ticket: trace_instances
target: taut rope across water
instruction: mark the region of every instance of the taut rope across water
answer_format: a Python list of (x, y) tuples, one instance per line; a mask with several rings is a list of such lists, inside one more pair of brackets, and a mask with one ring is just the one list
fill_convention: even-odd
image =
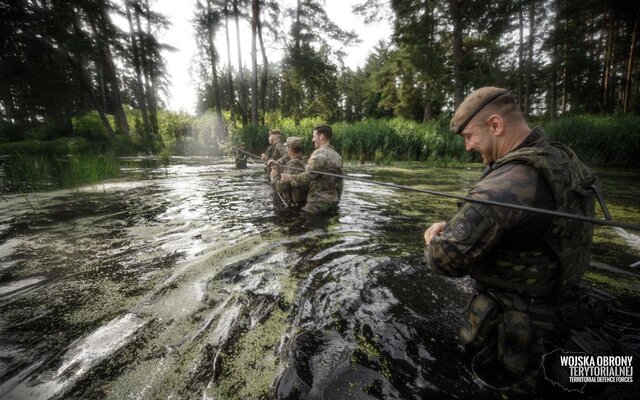
[[(578, 220), (592, 223), (595, 225), (616, 227), (638, 231), (640, 231), (640, 225), (628, 222), (597, 218), (549, 210), (526, 206), (476, 198), (427, 189), (419, 189), (407, 186), (390, 183), (382, 182), (356, 177), (349, 176), (314, 170), (309, 170), (309, 172), (335, 177), (352, 180), (409, 191), (424, 193), (436, 196), (455, 199), (493, 206), (497, 206), (548, 215), (558, 217)], [(262, 159), (259, 156), (236, 148), (236, 150), (258, 159)], [(291, 169), (305, 171), (305, 169), (290, 167)]]

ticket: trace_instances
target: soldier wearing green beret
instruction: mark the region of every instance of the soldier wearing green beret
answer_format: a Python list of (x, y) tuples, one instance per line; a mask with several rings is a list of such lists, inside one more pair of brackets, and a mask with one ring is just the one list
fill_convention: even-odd
[(282, 182), (281, 177), (281, 171), (290, 175), (296, 175), (305, 171), (305, 164), (303, 160), (302, 154), (304, 146), (303, 141), (298, 137), (292, 136), (286, 139), (285, 146), (289, 160), (282, 168), (279, 164), (271, 164), (271, 185), (276, 192), (280, 194), (289, 207), (294, 207), (305, 206), (308, 190), (308, 186), (302, 185), (292, 186), (290, 182)]
[[(509, 393), (527, 393), (535, 390), (541, 375), (541, 356), (553, 349), (568, 329), (557, 310), (572, 300), (576, 285), (589, 265), (593, 228), (590, 223), (501, 207), (465, 202), (450, 220), (435, 223), (424, 233), (426, 262), (432, 270), (452, 277), (471, 276), (476, 282), (477, 292), (468, 308), (460, 337), (466, 348), (476, 354), (472, 365), (477, 376), (491, 387)], [(480, 179), (467, 194), (471, 197), (590, 216), (594, 215), (594, 198), (591, 187), (595, 180), (594, 174), (576, 156), (571, 150), (561, 144), (548, 142), (540, 128), (530, 129), (513, 96), (508, 90), (494, 87), (485, 87), (472, 92), (457, 109), (450, 123), (451, 131), (462, 136), (467, 150), (479, 152), (487, 167)], [(485, 372), (490, 368), (509, 378), (508, 383), (496, 384), (489, 382)]]
[(281, 178), (281, 182), (287, 182), (294, 187), (308, 187), (308, 194), (306, 204), (303, 211), (310, 214), (314, 214), (337, 209), (343, 190), (343, 182), (342, 178), (316, 173), (316, 171), (342, 175), (342, 158), (331, 144), (332, 132), (331, 126), (327, 125), (319, 125), (314, 128), (312, 139), (316, 150), (311, 155), (306, 165), (306, 172), (297, 175), (283, 174)]

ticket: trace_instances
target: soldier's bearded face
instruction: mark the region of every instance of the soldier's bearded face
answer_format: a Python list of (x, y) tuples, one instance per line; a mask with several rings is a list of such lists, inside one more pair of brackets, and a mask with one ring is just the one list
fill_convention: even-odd
[(473, 123), (468, 124), (461, 134), (465, 141), (466, 150), (469, 152), (476, 151), (482, 156), (483, 162), (486, 165), (495, 160), (495, 151), (496, 147), (495, 140), (495, 136), (490, 133), (489, 129), (481, 124), (471, 122)]

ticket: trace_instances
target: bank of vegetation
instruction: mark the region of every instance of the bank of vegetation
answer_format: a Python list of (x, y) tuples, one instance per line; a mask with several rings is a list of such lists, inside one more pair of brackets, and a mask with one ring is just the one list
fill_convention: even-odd
[[(552, 0), (484, 0), (469, 2), (403, 0), (399, 1), (363, 0), (354, 10), (359, 18), (371, 23), (386, 18), (394, 33), (373, 47), (361, 67), (346, 68), (343, 57), (358, 36), (331, 21), (320, 0), (283, 3), (269, 0), (196, 1), (192, 21), (198, 55), (192, 66), (197, 91), (196, 116), (164, 111), (169, 78), (164, 57), (171, 47), (157, 40), (170, 25), (167, 17), (158, 12), (158, 4), (147, 0), (92, 0), (83, 2), (11, 2), (0, 11), (3, 22), (0, 32), (0, 154), (27, 156), (108, 155), (159, 155), (165, 161), (172, 155), (222, 155), (244, 140), (253, 153), (261, 153), (267, 146), (266, 132), (272, 127), (306, 139), (307, 153), (312, 150), (310, 139), (312, 126), (323, 121), (335, 126), (335, 144), (347, 159), (382, 162), (397, 160), (474, 160), (446, 127), (452, 112), (472, 89), (488, 85), (507, 87), (516, 96), (525, 115), (544, 127), (551, 138), (564, 141), (591, 164), (638, 165), (640, 127), (640, 87), (639, 38), (640, 14), (632, 3), (620, 1), (590, 2), (578, 5)], [(249, 59), (242, 59), (246, 44), (229, 36), (231, 31), (250, 32), (254, 48)], [(282, 59), (270, 59), (269, 44), (282, 47)], [(232, 63), (220, 56), (233, 52), (240, 56)]]
[[(223, 143), (210, 133), (215, 130), (215, 117), (209, 114), (199, 117), (184, 114), (160, 111), (158, 115), (158, 134), (145, 134), (143, 129), (133, 129), (128, 136), (117, 134), (111, 138), (105, 130), (95, 112), (73, 118), (73, 136), (58, 137), (52, 140), (41, 140), (48, 135), (44, 130), (35, 131), (26, 141), (0, 143), (0, 154), (25, 156), (34, 155), (109, 155), (113, 157), (131, 155), (159, 155), (162, 160), (173, 155), (224, 156), (241, 142), (245, 142), (249, 151), (259, 155), (268, 145), (267, 138), (269, 129), (278, 128), (283, 131), (285, 137), (298, 136), (304, 139), (307, 155), (314, 150), (311, 135), (314, 126), (327, 122), (319, 118), (304, 118), (296, 123), (293, 118), (283, 117), (279, 114), (267, 114), (267, 126), (249, 125), (245, 127), (229, 125), (226, 139)], [(449, 119), (445, 117), (423, 123), (400, 118), (370, 119), (354, 122), (334, 122), (334, 144), (346, 160), (389, 163), (395, 161), (429, 161), (433, 162), (450, 161), (474, 161), (474, 156), (466, 152), (462, 139), (449, 131)], [(571, 147), (583, 159), (592, 165), (607, 165), (640, 166), (640, 116), (627, 114), (615, 115), (587, 115), (534, 120), (529, 124), (543, 127), (550, 139), (560, 141)], [(139, 114), (128, 110), (127, 115), (133, 127), (139, 126)]]

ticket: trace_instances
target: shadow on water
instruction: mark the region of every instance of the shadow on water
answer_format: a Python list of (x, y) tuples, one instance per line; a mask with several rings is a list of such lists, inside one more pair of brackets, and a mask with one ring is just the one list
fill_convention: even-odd
[[(120, 179), (75, 189), (4, 196), (0, 225), (0, 399), (96, 398), (184, 398), (223, 399), (296, 398), (317, 399), (493, 398), (475, 385), (457, 335), (464, 310), (474, 289), (471, 279), (452, 280), (430, 273), (422, 262), (422, 231), (431, 223), (448, 217), (456, 207), (454, 202), (354, 181), (347, 182), (339, 211), (321, 218), (304, 218), (298, 210), (286, 209), (272, 194), (260, 166), (252, 163), (247, 170), (235, 170), (229, 160), (175, 160), (167, 168), (125, 162)], [(426, 188), (462, 193), (479, 175), (480, 167), (430, 168), (407, 166), (380, 168), (367, 165), (346, 168), (354, 176)], [(616, 294), (632, 302), (640, 287), (636, 278), (627, 277), (628, 291)], [(637, 331), (638, 315), (629, 310), (623, 322), (631, 332)], [(597, 272), (591, 282), (605, 290), (616, 285), (604, 279)], [(620, 247), (616, 254), (629, 258), (630, 250)]]

